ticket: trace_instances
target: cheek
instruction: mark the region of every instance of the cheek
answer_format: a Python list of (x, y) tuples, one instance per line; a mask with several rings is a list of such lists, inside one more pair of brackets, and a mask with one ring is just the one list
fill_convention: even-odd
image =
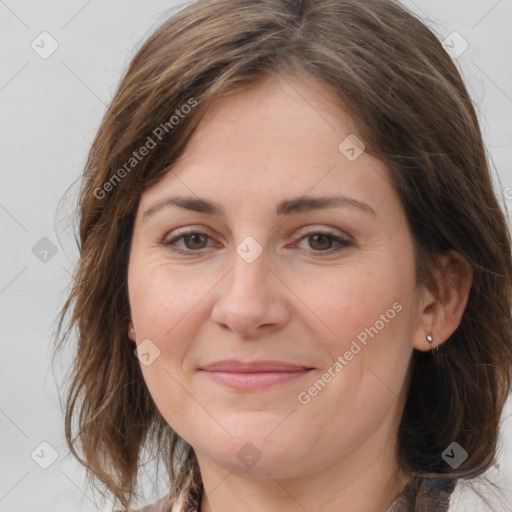
[(392, 332), (391, 324), (401, 324), (398, 320), (399, 312), (404, 306), (409, 294), (412, 282), (406, 271), (400, 273), (390, 261), (383, 257), (369, 265), (363, 263), (346, 265), (335, 269), (321, 270), (306, 275), (297, 273), (293, 279), (290, 275), (288, 282), (303, 305), (298, 304), (302, 311), (302, 320), (309, 318), (308, 327), (316, 331), (329, 345), (331, 355), (334, 351), (339, 355), (339, 350), (347, 349), (347, 345), (359, 336), (363, 341), (367, 329), (377, 324), (378, 331)]
[(150, 261), (143, 265), (134, 264), (129, 270), (130, 305), (138, 336), (154, 337), (156, 342), (163, 343), (164, 339), (171, 339), (179, 345), (179, 340), (175, 337), (185, 328), (199, 328), (197, 317), (201, 310), (203, 301), (216, 285), (218, 278), (206, 272), (194, 271), (181, 272), (174, 267), (164, 263), (154, 263)]
[(204, 320), (204, 301), (218, 280), (202, 272), (193, 272), (181, 273), (163, 262), (154, 262), (149, 259), (142, 265), (135, 258), (128, 271), (129, 296), (132, 318), (137, 334), (137, 343), (151, 341), (152, 350), (158, 355), (150, 365), (144, 365), (141, 357), (141, 369), (148, 388), (158, 408), (167, 404), (179, 404), (184, 398), (180, 384), (186, 386), (189, 375), (183, 373), (182, 368), (185, 357)]
[[(303, 278), (301, 286), (297, 281), (297, 287), (305, 304), (311, 305), (319, 319), (309, 315), (313, 319), (306, 327), (310, 332), (316, 330), (317, 347), (327, 355), (323, 377), (329, 379), (329, 374), (334, 375), (314, 407), (318, 414), (326, 415), (332, 401), (338, 403), (339, 397), (343, 397), (344, 403), (341, 407), (349, 416), (356, 409), (361, 421), (370, 421), (384, 413), (400, 392), (408, 365), (411, 349), (413, 309), (412, 305), (414, 280), (413, 266), (404, 261), (402, 265), (398, 265), (393, 257), (382, 256), (369, 265), (361, 263), (343, 267), (338, 270)], [(337, 425), (345, 420), (333, 413), (328, 420)]]
[[(323, 320), (336, 335), (323, 336), (322, 343), (331, 360), (338, 362), (338, 367), (329, 366), (336, 375), (328, 385), (329, 389), (317, 403), (319, 409), (329, 410), (328, 403), (343, 397), (344, 402), (341, 407), (348, 416), (357, 409), (361, 430), (379, 420), (401, 392), (411, 353), (411, 341), (414, 316), (414, 277), (413, 266), (406, 260), (399, 266), (395, 259), (383, 256), (372, 265), (353, 266), (350, 272), (345, 267), (336, 280), (316, 280), (314, 286), (321, 298), (317, 305)], [(337, 417), (333, 412), (330, 420), (335, 424), (343, 423), (343, 415)]]
[[(204, 301), (218, 280), (204, 272), (178, 272), (176, 268), (161, 262), (154, 262), (148, 259), (142, 264), (134, 258), (129, 268), (128, 279), (130, 303), (132, 318), (137, 334), (137, 344), (149, 339), (157, 348), (157, 356), (149, 365), (145, 365), (141, 357), (141, 369), (145, 382), (158, 410), (180, 435), (187, 434), (180, 427), (192, 420), (188, 417), (191, 396), (183, 390), (188, 387), (190, 375), (183, 371), (183, 362), (204, 320)], [(182, 411), (179, 421), (175, 416), (175, 410)]]
[[(311, 332), (313, 326), (323, 326), (322, 336), (317, 332), (317, 347), (327, 354), (326, 365), (318, 379), (325, 377), (328, 382), (325, 387), (312, 381), (303, 391), (302, 400), (311, 400), (311, 409), (306, 409), (308, 413), (314, 413), (324, 421), (324, 425), (331, 425), (333, 433), (342, 430), (356, 442), (357, 437), (376, 428), (399, 394), (403, 383), (410, 355), (409, 342), (411, 332), (413, 272), (405, 266), (398, 268), (392, 260), (383, 257), (371, 265), (354, 265), (332, 272), (303, 279), (301, 287), (297, 281), (297, 288), (303, 290), (301, 297), (320, 317), (305, 327)], [(350, 427), (346, 422), (350, 417)]]

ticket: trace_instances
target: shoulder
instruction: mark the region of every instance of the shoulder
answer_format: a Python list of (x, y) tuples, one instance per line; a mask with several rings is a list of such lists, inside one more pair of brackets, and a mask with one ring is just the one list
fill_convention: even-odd
[(469, 480), (459, 479), (450, 499), (450, 503), (449, 512), (510, 512), (510, 496), (506, 496), (504, 490), (486, 478), (482, 477)]
[[(199, 508), (197, 504), (201, 502), (203, 490), (200, 473), (195, 471), (194, 468), (189, 468), (183, 476), (178, 485), (179, 491), (177, 496), (170, 493), (166, 495), (154, 503), (135, 510), (130, 510), (126, 512), (188, 512)], [(122, 511), (114, 511), (117, 512), (124, 512)]]
[[(170, 496), (171, 495), (166, 495), (157, 501), (151, 504), (145, 506), (141, 508), (135, 510), (131, 510), (128, 512), (171, 512), (173, 505), (173, 501)], [(126, 512), (118, 509), (113, 512)]]

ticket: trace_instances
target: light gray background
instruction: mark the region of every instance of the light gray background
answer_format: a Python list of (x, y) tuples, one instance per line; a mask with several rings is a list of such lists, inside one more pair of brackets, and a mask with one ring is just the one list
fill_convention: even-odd
[[(0, 0), (0, 109), (1, 115), (0, 160), (0, 200), (1, 254), (0, 281), (1, 341), (0, 373), (2, 380), (0, 403), (0, 512), (18, 512), (36, 509), (40, 512), (112, 510), (108, 503), (101, 504), (85, 482), (83, 469), (68, 455), (63, 436), (63, 421), (57, 391), (65, 361), (53, 371), (50, 366), (53, 323), (69, 282), (69, 272), (77, 257), (72, 227), (56, 215), (56, 208), (66, 190), (81, 173), (90, 144), (126, 65), (140, 41), (177, 8), (178, 2), (158, 0), (131, 2), (116, 0), (53, 0), (42, 2), (31, 0)], [(495, 170), (495, 179), (507, 208), (512, 197), (512, 170), (512, 71), (510, 67), (512, 0), (479, 0), (471, 3), (461, 0), (404, 1), (420, 14), (443, 40), (456, 30), (470, 46), (457, 60), (479, 111), (482, 128)], [(500, 470), (490, 474), (498, 483), (512, 488), (512, 408), (509, 404), (503, 415)], [(30, 46), (46, 30), (58, 43), (58, 49), (47, 59), (41, 58)], [(58, 252), (44, 263), (31, 250), (44, 236), (51, 240)], [(59, 454), (57, 460), (47, 469), (42, 469), (30, 456), (42, 462), (50, 462), (51, 448), (38, 446), (45, 441)], [(73, 207), (68, 200), (67, 213)], [(153, 488), (148, 476), (148, 489)]]

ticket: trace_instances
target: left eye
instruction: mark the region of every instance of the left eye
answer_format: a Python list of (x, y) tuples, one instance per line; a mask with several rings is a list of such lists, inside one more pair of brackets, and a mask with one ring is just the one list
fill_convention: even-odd
[(308, 246), (306, 250), (312, 249), (315, 252), (333, 252), (342, 249), (352, 243), (349, 240), (341, 238), (330, 233), (322, 232), (312, 232), (310, 233), (306, 233), (301, 237), (296, 245), (299, 246), (300, 243), (306, 241)]
[(319, 234), (309, 235), (305, 237), (301, 240), (308, 240), (309, 247), (313, 249), (322, 251), (332, 249), (333, 243), (338, 242), (334, 237), (328, 234), (320, 233)]

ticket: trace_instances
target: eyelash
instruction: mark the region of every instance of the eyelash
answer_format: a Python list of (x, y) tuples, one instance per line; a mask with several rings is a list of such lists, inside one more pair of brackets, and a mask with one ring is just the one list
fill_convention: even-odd
[[(311, 249), (310, 251), (319, 255), (327, 254), (331, 254), (339, 252), (345, 248), (352, 245), (351, 241), (337, 236), (333, 233), (327, 230), (305, 231), (306, 230), (299, 232), (300, 241), (316, 235), (322, 235), (328, 237), (338, 244), (337, 247), (324, 250), (316, 250)], [(182, 232), (178, 235), (170, 240), (163, 242), (163, 245), (170, 249), (173, 252), (184, 255), (188, 255), (201, 252), (205, 248), (197, 250), (188, 249), (186, 250), (179, 248), (175, 245), (177, 241), (186, 237), (196, 234), (205, 236), (211, 239), (209, 235), (200, 231), (192, 229)]]

